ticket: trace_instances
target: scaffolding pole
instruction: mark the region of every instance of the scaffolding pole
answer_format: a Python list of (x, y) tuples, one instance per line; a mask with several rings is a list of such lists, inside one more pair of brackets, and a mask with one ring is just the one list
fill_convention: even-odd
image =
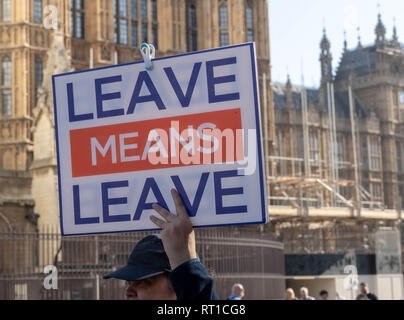
[(305, 176), (310, 178), (311, 174), (310, 162), (309, 153), (309, 142), (308, 144), (309, 138), (308, 116), (307, 103), (307, 93), (305, 88), (303, 88), (301, 94), (302, 112), (302, 116), (303, 138), (304, 160)]
[(334, 172), (335, 170), (334, 177), (335, 175), (334, 187), (337, 195), (338, 193), (339, 195), (339, 173), (338, 152), (338, 146), (337, 135), (336, 124), (335, 103), (335, 94), (334, 85), (335, 84), (331, 83), (331, 108), (332, 112), (333, 138), (333, 143), (334, 163)]
[(263, 73), (263, 93), (264, 123), (263, 127), (264, 133), (264, 156), (266, 184), (267, 196), (270, 196), (270, 186), (269, 181), (267, 177), (268, 177), (270, 171), (269, 164), (269, 140), (268, 115), (267, 94), (267, 80), (266, 73)]
[[(336, 180), (335, 171), (335, 161), (334, 144), (335, 142), (334, 137), (332, 109), (331, 86), (330, 82), (327, 82), (327, 101), (328, 109), (329, 131), (329, 158), (331, 178), (332, 183), (335, 187)], [(335, 194), (331, 194), (331, 206), (335, 206), (336, 200)]]
[(361, 198), (360, 194), (359, 173), (359, 169), (357, 155), (357, 150), (356, 131), (356, 127), (354, 113), (354, 103), (353, 99), (352, 88), (350, 84), (348, 88), (349, 96), (349, 101), (350, 115), (351, 125), (352, 145), (354, 161), (354, 165), (355, 185), (356, 194), (357, 208), (357, 214), (359, 218), (361, 214)]

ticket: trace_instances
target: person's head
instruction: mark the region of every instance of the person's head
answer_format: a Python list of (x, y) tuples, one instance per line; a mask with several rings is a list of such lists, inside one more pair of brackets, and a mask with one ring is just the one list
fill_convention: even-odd
[(233, 285), (232, 290), (232, 294), (236, 295), (238, 297), (243, 298), (244, 296), (244, 288), (242, 284), (238, 283), (237, 283)]
[(325, 290), (321, 290), (319, 294), (320, 296), (320, 300), (328, 300), (328, 292)]
[(369, 300), (366, 294), (362, 293), (360, 293), (356, 298), (356, 300)]
[(366, 294), (370, 293), (369, 292), (369, 289), (367, 283), (363, 282), (360, 285), (360, 289), (361, 293)]
[(309, 295), (309, 292), (307, 287), (302, 287), (300, 290), (300, 296), (302, 299), (306, 299)]
[(292, 288), (288, 288), (286, 291), (286, 300), (294, 300), (295, 298), (295, 293), (293, 289)]
[(168, 278), (168, 274), (171, 270), (169, 260), (166, 254), (161, 240), (158, 235), (150, 235), (139, 241), (134, 248), (128, 259), (127, 265), (111, 273), (104, 276), (104, 279), (114, 278), (126, 281), (125, 299), (129, 300), (176, 300), (176, 295)]

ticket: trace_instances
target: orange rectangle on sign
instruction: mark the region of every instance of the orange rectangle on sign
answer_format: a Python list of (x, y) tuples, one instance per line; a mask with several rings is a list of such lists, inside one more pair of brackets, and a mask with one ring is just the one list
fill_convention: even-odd
[(240, 161), (244, 159), (243, 141), (243, 134), (240, 109), (232, 109), (219, 111), (126, 123), (81, 129), (71, 130), (70, 137), (72, 172), (72, 177), (92, 176), (97, 175), (195, 165), (213, 164), (229, 162)]

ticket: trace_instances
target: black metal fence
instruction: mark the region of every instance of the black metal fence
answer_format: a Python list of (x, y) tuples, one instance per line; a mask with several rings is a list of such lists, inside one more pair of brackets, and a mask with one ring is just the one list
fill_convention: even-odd
[[(36, 232), (0, 230), (0, 299), (124, 299), (124, 281), (112, 279), (104, 280), (101, 276), (126, 264), (127, 257), (136, 242), (150, 233), (144, 232), (83, 236), (62, 237), (57, 228), (45, 227)], [(230, 293), (231, 286), (236, 282), (240, 282), (245, 286), (247, 299), (283, 299), (285, 286), (283, 245), (270, 234), (261, 232), (258, 227), (223, 227), (223, 228), (196, 229), (197, 250), (201, 260), (215, 281), (215, 291), (221, 299), (225, 299)], [(55, 266), (56, 268), (44, 272), (45, 266)], [(49, 279), (57, 276), (57, 281)], [(49, 284), (46, 290), (44, 283)], [(51, 285), (58, 285), (56, 289)]]

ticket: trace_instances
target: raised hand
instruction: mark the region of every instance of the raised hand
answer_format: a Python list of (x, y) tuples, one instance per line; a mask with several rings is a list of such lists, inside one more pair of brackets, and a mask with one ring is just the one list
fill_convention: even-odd
[(153, 204), (153, 209), (163, 218), (161, 219), (153, 215), (149, 219), (155, 224), (162, 229), (161, 235), (163, 244), (171, 265), (172, 270), (183, 263), (189, 260), (197, 257), (196, 252), (195, 239), (195, 235), (190, 218), (180, 196), (175, 189), (171, 189), (171, 193), (176, 207), (176, 215), (170, 212), (157, 204)]

